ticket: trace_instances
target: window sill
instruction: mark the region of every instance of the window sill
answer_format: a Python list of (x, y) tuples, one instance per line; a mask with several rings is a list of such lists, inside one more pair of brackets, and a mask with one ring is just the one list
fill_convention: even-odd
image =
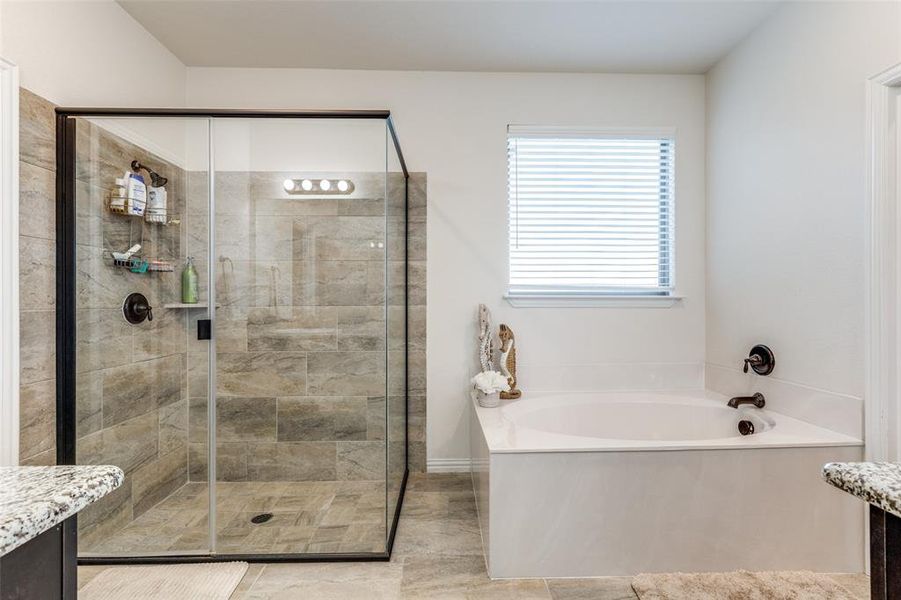
[(671, 295), (666, 296), (650, 295), (604, 295), (590, 296), (536, 295), (532, 294), (524, 295), (506, 294), (504, 297), (511, 306), (517, 308), (534, 308), (557, 307), (579, 308), (584, 307), (629, 308), (670, 308), (681, 302), (684, 297)]

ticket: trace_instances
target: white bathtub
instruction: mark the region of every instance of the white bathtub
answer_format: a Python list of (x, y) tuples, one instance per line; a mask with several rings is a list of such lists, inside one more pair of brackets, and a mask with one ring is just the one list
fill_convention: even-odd
[[(747, 408), (738, 410), (726, 407), (727, 398), (711, 393), (534, 394), (489, 410), (472, 403), (471, 439), (474, 484), (490, 576), (495, 577), (580, 577), (635, 574), (640, 572), (793, 569), (808, 569), (825, 572), (860, 572), (863, 568), (863, 513), (856, 500), (823, 483), (819, 472), (825, 462), (861, 460), (862, 441), (779, 414)], [(740, 419), (753, 421), (755, 434), (740, 436), (737, 425)]]

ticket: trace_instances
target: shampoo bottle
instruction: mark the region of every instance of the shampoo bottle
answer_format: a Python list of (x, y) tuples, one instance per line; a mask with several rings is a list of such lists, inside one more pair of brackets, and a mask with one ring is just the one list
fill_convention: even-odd
[(181, 283), (182, 293), (182, 303), (187, 304), (196, 304), (198, 301), (198, 276), (193, 261), (193, 257), (187, 257), (185, 266), (182, 272), (182, 279)]

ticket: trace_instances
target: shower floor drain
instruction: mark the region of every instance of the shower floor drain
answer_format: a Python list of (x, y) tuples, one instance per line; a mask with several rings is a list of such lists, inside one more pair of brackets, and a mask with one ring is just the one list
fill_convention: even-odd
[(264, 523), (270, 520), (274, 516), (270, 513), (262, 513), (264, 514), (259, 514), (251, 518), (251, 522), (255, 524), (259, 524)]

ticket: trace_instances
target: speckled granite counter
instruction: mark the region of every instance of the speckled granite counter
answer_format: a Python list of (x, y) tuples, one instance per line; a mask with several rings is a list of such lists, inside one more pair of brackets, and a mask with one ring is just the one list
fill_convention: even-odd
[(828, 463), (823, 468), (823, 477), (828, 483), (892, 514), (901, 517), (901, 464), (878, 462), (856, 462), (854, 463)]
[(0, 467), (0, 557), (6, 554), (71, 516), (121, 485), (124, 479), (122, 470), (114, 466), (58, 466), (54, 467)]

